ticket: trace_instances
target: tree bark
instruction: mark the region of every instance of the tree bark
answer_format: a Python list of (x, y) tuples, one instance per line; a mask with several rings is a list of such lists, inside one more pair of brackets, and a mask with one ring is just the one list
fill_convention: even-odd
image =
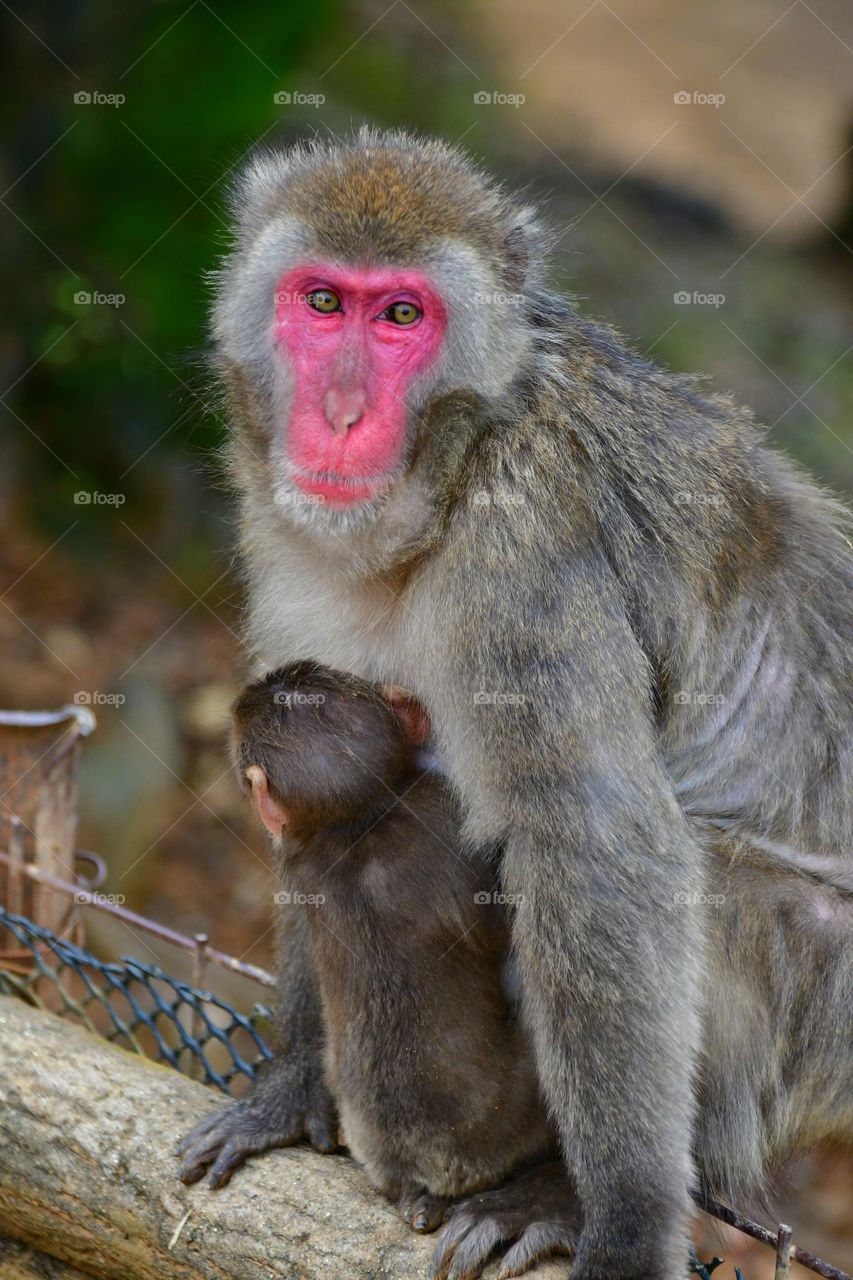
[[(57, 1017), (33, 1009), (13, 997), (0, 997), (0, 1231), (31, 1248), (1, 1259), (0, 1275), (77, 1277), (78, 1273), (113, 1280), (411, 1280), (426, 1276), (434, 1240), (413, 1234), (347, 1157), (324, 1156), (305, 1148), (269, 1152), (240, 1170), (226, 1189), (212, 1193), (204, 1183), (188, 1188), (178, 1182), (174, 1145), (205, 1111), (222, 1106), (224, 1097), (168, 1068), (129, 1053)], [(537, 1280), (565, 1277), (565, 1265), (547, 1264), (536, 1269)], [(52, 1258), (74, 1267), (49, 1270)]]
[(4, 1280), (90, 1280), (85, 1273), (19, 1241), (0, 1234), (0, 1277)]

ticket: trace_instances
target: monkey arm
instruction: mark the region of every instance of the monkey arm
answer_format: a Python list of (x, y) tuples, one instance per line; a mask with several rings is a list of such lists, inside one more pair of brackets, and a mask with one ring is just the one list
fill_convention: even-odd
[(467, 671), (457, 673), (457, 687), (468, 694), (467, 706), (458, 701), (448, 740), (464, 741), (462, 752), (451, 764), (469, 803), (474, 836), (497, 820), (506, 832), (503, 889), (516, 897), (514, 938), (540, 1079), (583, 1203), (585, 1221), (572, 1280), (682, 1276), (686, 1266), (693, 1115), (692, 1060), (698, 1047), (701, 970), (700, 934), (683, 899), (700, 887), (701, 855), (674, 796), (657, 748), (646, 659), (630, 626), (605, 557), (592, 552), (569, 561), (506, 574), (499, 586), (482, 574), (476, 602), (467, 595), (464, 610), (478, 621), (481, 643), (469, 646), (461, 613), (453, 619), (462, 632)]
[(273, 1148), (291, 1146), (306, 1138), (319, 1151), (330, 1154), (338, 1145), (337, 1109), (325, 1085), (322, 1060), (324, 1031), (310, 952), (307, 923), (302, 909), (292, 904), (278, 907), (279, 988), (273, 1042), (273, 1059), (260, 1073), (249, 1097), (203, 1119), (179, 1145), (177, 1152), (183, 1159), (179, 1177), (188, 1184), (201, 1180), (209, 1167), (209, 1185), (220, 1188), (247, 1158)]

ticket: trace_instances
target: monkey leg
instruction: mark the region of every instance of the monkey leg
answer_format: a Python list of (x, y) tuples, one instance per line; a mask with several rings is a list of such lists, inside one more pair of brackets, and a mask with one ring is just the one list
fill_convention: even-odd
[(470, 1196), (459, 1203), (437, 1243), (431, 1266), (430, 1280), (476, 1280), (495, 1252), (509, 1246), (500, 1258), (500, 1277), (520, 1276), (536, 1262), (548, 1256), (567, 1255), (573, 1253), (580, 1222), (580, 1208), (575, 1191), (560, 1161), (551, 1161), (516, 1174), (500, 1187)]

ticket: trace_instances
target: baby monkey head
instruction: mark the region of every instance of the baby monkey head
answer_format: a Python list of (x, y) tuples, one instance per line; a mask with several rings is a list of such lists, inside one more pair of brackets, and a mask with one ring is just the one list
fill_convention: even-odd
[(233, 754), (242, 784), (250, 789), (258, 816), (273, 837), (289, 835), (301, 840), (330, 825), (347, 824), (380, 812), (392, 801), (400, 784), (415, 768), (415, 744), (423, 739), (423, 717), (399, 691), (387, 690), (385, 697), (377, 686), (311, 662), (301, 662), (276, 670), (246, 688), (234, 705)]

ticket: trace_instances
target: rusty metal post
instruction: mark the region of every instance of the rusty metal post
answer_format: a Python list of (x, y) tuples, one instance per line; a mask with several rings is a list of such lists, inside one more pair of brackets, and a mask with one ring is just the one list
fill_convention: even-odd
[(776, 1251), (775, 1280), (789, 1280), (790, 1272), (792, 1240), (792, 1227), (780, 1223), (778, 1227)]
[(22, 870), (24, 862), (23, 827), (20, 819), (13, 815), (9, 820), (9, 840), (8, 849), (10, 860), (10, 864), (8, 872), (8, 897), (9, 909), (12, 913), (20, 915), (23, 910), (23, 894), (24, 890)]
[[(209, 936), (205, 933), (196, 933), (194, 937), (195, 946), (192, 961), (191, 985), (197, 989), (202, 989), (206, 986), (207, 970), (210, 955)], [(190, 1020), (190, 1035), (197, 1041), (203, 1026), (203, 1021), (198, 1011), (193, 1009)], [(200, 1059), (194, 1058), (190, 1065), (190, 1074), (196, 1078), (204, 1078), (204, 1067)]]
[[(96, 720), (88, 707), (66, 706), (56, 711), (36, 712), (0, 711), (0, 847), (10, 855), (8, 867), (0, 866), (0, 901), (16, 913), (26, 915), (40, 925), (60, 933), (68, 926), (70, 917), (68, 898), (49, 886), (17, 873), (21, 865), (32, 865), (48, 875), (73, 882), (77, 816), (77, 770), (80, 738), (91, 732)], [(6, 959), (18, 961), (24, 958), (4, 953)]]

